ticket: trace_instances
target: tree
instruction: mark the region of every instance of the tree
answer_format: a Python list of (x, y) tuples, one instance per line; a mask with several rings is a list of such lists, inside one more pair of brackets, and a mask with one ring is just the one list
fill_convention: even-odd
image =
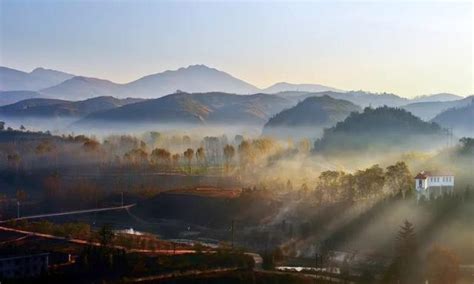
[(388, 187), (389, 191), (395, 194), (401, 193), (404, 198), (405, 194), (413, 188), (412, 176), (407, 166), (404, 162), (397, 162), (396, 164), (391, 166), (387, 167), (386, 175), (386, 186)]
[(396, 240), (396, 255), (393, 263), (389, 268), (385, 277), (387, 282), (398, 283), (420, 283), (420, 274), (418, 252), (418, 248), (416, 238), (415, 229), (412, 223), (407, 220), (405, 220), (398, 233)]
[(342, 188), (341, 183), (341, 179), (344, 177), (345, 173), (340, 171), (332, 171), (328, 170), (321, 173), (318, 179), (317, 189), (323, 196), (325, 195), (333, 197), (333, 198), (338, 196), (339, 195), (338, 190), (339, 192)]
[(210, 136), (212, 137), (204, 137), (203, 141), (204, 143), (204, 148), (206, 152), (206, 156), (211, 164), (217, 164), (219, 161), (221, 150), (221, 145), (218, 137), (214, 137)]
[(203, 166), (205, 162), (206, 158), (205, 149), (203, 147), (199, 147), (196, 151), (196, 158), (201, 167), (202, 166)]
[(100, 145), (100, 143), (92, 139), (88, 139), (83, 143), (83, 147), (86, 152), (94, 152), (98, 150)]
[(459, 149), (460, 154), (474, 154), (474, 138), (464, 137), (459, 140), (459, 141), (461, 144), (460, 151)]
[(98, 232), (99, 240), (100, 245), (103, 247), (112, 247), (115, 235), (110, 224), (106, 224), (102, 226)]
[(0, 131), (3, 131), (5, 128), (5, 122), (4, 121), (0, 121)]
[(240, 166), (242, 169), (243, 170), (245, 170), (250, 163), (251, 159), (251, 148), (250, 144), (247, 140), (243, 140), (240, 144), (238, 148), (238, 152), (239, 156)]
[(35, 149), (35, 153), (38, 155), (42, 155), (46, 153), (48, 153), (52, 151), (54, 147), (49, 141), (43, 141), (37, 145)]
[(459, 260), (457, 256), (451, 251), (449, 249), (438, 246), (434, 246), (427, 254), (425, 260), (425, 279), (431, 284), (457, 283), (459, 276)]
[(177, 167), (179, 163), (180, 158), (180, 154), (176, 153), (177, 154), (173, 154), (172, 157), (172, 162), (174, 167)]
[(131, 150), (124, 155), (125, 160), (129, 161), (131, 163), (136, 166), (137, 165), (143, 164), (148, 162), (148, 155), (143, 148), (137, 148)]
[(188, 161), (188, 167), (190, 171), (191, 169), (191, 164), (194, 154), (194, 150), (192, 148), (188, 148), (183, 154), (184, 156)]
[(162, 136), (161, 133), (155, 131), (151, 131), (149, 134), (150, 134), (150, 138), (151, 142), (150, 144), (152, 145), (156, 145), (159, 141)]
[(223, 152), (224, 152), (226, 171), (228, 171), (232, 160), (235, 155), (235, 150), (233, 146), (229, 144), (228, 144), (224, 147)]
[(344, 174), (340, 179), (341, 190), (341, 194), (340, 199), (341, 197), (342, 201), (346, 202), (349, 204), (353, 204), (354, 200), (355, 200), (354, 177), (352, 174)]
[(374, 197), (378, 195), (382, 191), (385, 179), (383, 169), (378, 166), (380, 165), (375, 165), (371, 167), (364, 170), (358, 170), (354, 176), (355, 178), (355, 184), (357, 192), (361, 197)]
[(161, 148), (157, 148), (153, 150), (150, 156), (151, 158), (152, 163), (163, 166), (165, 166), (169, 164), (171, 160), (171, 154), (168, 150)]

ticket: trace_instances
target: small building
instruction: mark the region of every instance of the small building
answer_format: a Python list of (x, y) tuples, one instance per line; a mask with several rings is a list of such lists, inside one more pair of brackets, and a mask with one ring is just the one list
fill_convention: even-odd
[(0, 257), (0, 279), (24, 278), (28, 278), (37, 277), (48, 271), (49, 261), (49, 253), (38, 253), (40, 254), (24, 255), (16, 255), (4, 256)]
[(422, 196), (426, 199), (436, 198), (445, 194), (452, 194), (454, 187), (454, 175), (450, 173), (431, 172), (427, 171), (421, 171), (415, 178), (415, 189), (417, 193), (419, 200)]

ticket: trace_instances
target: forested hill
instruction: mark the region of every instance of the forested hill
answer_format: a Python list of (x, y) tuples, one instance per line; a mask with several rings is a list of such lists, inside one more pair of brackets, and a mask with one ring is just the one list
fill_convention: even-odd
[(360, 107), (348, 101), (335, 99), (326, 95), (319, 97), (310, 97), (300, 102), (294, 107), (284, 110), (273, 117), (267, 122), (263, 130), (263, 135), (278, 136), (300, 136), (297, 131), (301, 129), (300, 133), (308, 137), (319, 137), (324, 127), (329, 127), (333, 126), (338, 122), (343, 120), (352, 112), (357, 111), (361, 111)]
[(335, 99), (328, 96), (323, 96), (321, 97), (310, 97), (299, 103), (294, 107), (284, 110), (273, 117), (266, 123), (265, 127), (294, 126), (298, 127), (299, 126), (324, 125), (335, 123), (344, 119), (352, 112), (356, 111), (360, 111), (360, 107), (348, 101)]
[(426, 148), (435, 144), (441, 140), (433, 139), (433, 136), (437, 137), (443, 135), (443, 130), (438, 124), (426, 122), (406, 111), (398, 108), (392, 108), (384, 106), (377, 108), (365, 108), (362, 113), (352, 113), (343, 121), (338, 123), (333, 127), (324, 131), (323, 137), (315, 142), (315, 151), (326, 151), (337, 150), (335, 151), (373, 149), (402, 148), (406, 150), (417, 148)]

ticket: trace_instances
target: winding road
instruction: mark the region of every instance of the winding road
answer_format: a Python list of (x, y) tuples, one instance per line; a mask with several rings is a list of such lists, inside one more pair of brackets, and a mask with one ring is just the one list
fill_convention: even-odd
[(63, 212), (51, 213), (27, 216), (5, 220), (0, 221), (0, 224), (9, 222), (14, 221), (45, 218), (70, 215), (82, 214), (108, 211), (121, 210), (123, 209), (127, 210), (132, 207), (136, 205), (137, 204), (130, 204), (128, 205), (112, 207), (97, 208), (93, 209), (78, 210)]

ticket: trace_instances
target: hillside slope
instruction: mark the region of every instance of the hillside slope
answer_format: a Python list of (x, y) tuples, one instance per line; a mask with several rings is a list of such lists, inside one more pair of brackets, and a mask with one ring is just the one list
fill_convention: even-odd
[(70, 117), (82, 117), (92, 113), (112, 109), (136, 102), (141, 100), (133, 99), (118, 99), (111, 97), (97, 97), (90, 99), (76, 102), (56, 99), (44, 99), (44, 98), (24, 100), (7, 106), (0, 107), (0, 115), (6, 117), (18, 117), (23, 118), (32, 117), (47, 118)]
[(169, 95), (161, 98), (149, 100), (107, 111), (90, 115), (79, 123), (83, 125), (93, 125), (97, 120), (103, 124), (110, 123), (179, 123), (202, 124), (214, 124), (237, 125), (242, 124), (263, 125), (268, 119), (272, 115), (291, 105), (289, 101), (275, 96), (263, 94), (250, 95), (246, 96), (221, 93), (198, 93), (190, 94), (181, 92)]
[(43, 97), (43, 95), (37, 92), (33, 91), (2, 91), (4, 92), (0, 92), (0, 106), (12, 104), (23, 100), (35, 98), (39, 98)]
[(333, 126), (338, 122), (343, 120), (352, 112), (356, 112), (362, 110), (358, 106), (348, 101), (335, 99), (326, 95), (321, 97), (311, 97), (307, 98), (293, 107), (282, 111), (270, 119), (265, 125), (262, 134), (267, 135), (281, 137), (316, 137), (320, 135), (323, 128)]
[(448, 128), (452, 128), (456, 135), (463, 136), (474, 136), (474, 98), (471, 98), (471, 102), (467, 105), (446, 110), (438, 115), (431, 120), (437, 123), (444, 127)]
[(428, 121), (432, 119), (437, 115), (449, 109), (453, 108), (462, 107), (470, 104), (474, 96), (469, 96), (471, 97), (463, 98), (458, 100), (448, 101), (443, 101), (421, 102), (411, 103), (400, 107), (410, 112), (424, 120)]

